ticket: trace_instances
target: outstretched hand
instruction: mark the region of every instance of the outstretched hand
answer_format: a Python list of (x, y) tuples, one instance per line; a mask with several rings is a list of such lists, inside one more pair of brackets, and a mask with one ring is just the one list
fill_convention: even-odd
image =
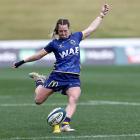
[(102, 7), (101, 11), (101, 15), (104, 16), (108, 13), (110, 6), (108, 4), (104, 4)]
[(17, 68), (26, 62), (24, 60), (20, 60), (22, 61), (16, 62), (12, 65), (12, 68)]

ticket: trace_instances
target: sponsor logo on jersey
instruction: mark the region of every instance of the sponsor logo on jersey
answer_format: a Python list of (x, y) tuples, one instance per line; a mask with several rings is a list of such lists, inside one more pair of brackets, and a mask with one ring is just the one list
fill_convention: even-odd
[(70, 40), (70, 44), (75, 45), (76, 45), (76, 44), (75, 40)]
[(79, 47), (74, 47), (76, 48), (71, 48), (61, 52), (61, 53), (58, 54), (62, 57), (60, 58), (63, 58), (69, 55), (75, 55), (79, 54)]

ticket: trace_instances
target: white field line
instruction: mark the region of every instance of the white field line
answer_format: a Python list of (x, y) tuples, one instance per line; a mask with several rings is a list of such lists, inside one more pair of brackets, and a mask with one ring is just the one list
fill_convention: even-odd
[(0, 99), (4, 99), (11, 98), (11, 96), (0, 95)]
[(57, 139), (71, 139), (69, 140), (74, 139), (83, 139), (92, 138), (90, 139), (99, 138), (104, 138), (102, 139), (107, 138), (113, 138), (128, 137), (136, 137), (134, 138), (139, 137), (140, 137), (140, 134), (123, 134), (119, 135), (90, 135), (76, 136), (51, 136), (37, 137), (14, 137), (6, 139), (7, 138), (3, 139), (0, 139), (1, 140), (45, 140), (52, 139), (50, 140), (54, 139), (52, 140)]
[[(78, 103), (78, 106), (93, 106), (108, 105), (116, 105), (131, 106), (140, 106), (140, 103), (136, 102), (124, 102), (110, 101), (97, 100), (93, 101), (95, 100), (93, 100), (86, 102), (82, 102)], [(16, 106), (20, 107), (29, 106), (33, 107), (31, 106), (36, 106), (36, 104), (25, 103), (21, 104), (20, 103), (18, 104), (8, 104), (2, 103), (1, 105), (0, 103), (0, 107), (18, 107)], [(63, 105), (62, 106), (66, 105), (66, 103), (51, 103), (47, 104), (48, 103), (40, 105), (43, 106), (59, 106)]]

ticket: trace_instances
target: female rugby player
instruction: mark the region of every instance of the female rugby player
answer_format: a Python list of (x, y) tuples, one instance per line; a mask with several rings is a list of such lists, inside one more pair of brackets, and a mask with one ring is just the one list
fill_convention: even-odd
[(14, 63), (13, 67), (16, 68), (25, 63), (35, 61), (40, 59), (46, 55), (52, 52), (54, 53), (56, 60), (53, 71), (51, 73), (48, 78), (37, 73), (30, 73), (29, 76), (34, 79), (36, 83), (36, 87), (35, 92), (36, 93), (35, 100), (36, 104), (41, 104), (51, 95), (55, 92), (60, 91), (61, 91), (62, 94), (67, 95), (68, 99), (68, 103), (66, 109), (67, 116), (63, 123), (61, 127), (58, 125), (54, 126), (54, 128), (53, 132), (55, 133), (59, 133), (62, 131), (73, 131), (75, 130), (70, 127), (70, 122), (73, 115), (76, 110), (76, 105), (81, 93), (80, 85), (80, 81), (79, 77), (80, 73), (80, 52), (79, 45), (81, 41), (89, 36), (98, 28), (102, 21), (105, 15), (108, 13), (109, 9), (109, 4), (104, 4), (99, 15), (86, 29), (80, 32), (71, 33), (69, 27), (70, 29), (70, 24), (68, 20), (66, 19), (59, 19), (56, 24), (53, 34), (54, 39), (47, 45), (41, 50), (35, 54), (25, 59), (18, 62)]

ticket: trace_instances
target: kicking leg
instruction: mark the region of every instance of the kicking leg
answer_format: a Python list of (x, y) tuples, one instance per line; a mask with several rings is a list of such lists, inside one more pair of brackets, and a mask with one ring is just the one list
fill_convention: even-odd
[(29, 73), (29, 77), (33, 79), (35, 82), (36, 84), (35, 95), (36, 93), (35, 98), (35, 103), (38, 104), (38, 105), (43, 103), (53, 92), (53, 91), (54, 90), (43, 87), (43, 85), (46, 79), (46, 76), (42, 75), (37, 74), (39, 73), (33, 72), (31, 73)]
[[(35, 99), (35, 103), (38, 105), (42, 104), (52, 93), (53, 95), (53, 91), (54, 90), (43, 87), (44, 83), (46, 79), (46, 77), (42, 75), (37, 74), (39, 73), (31, 72), (33, 73), (29, 73), (29, 77), (33, 79), (35, 81), (36, 85), (35, 94), (36, 92)], [(53, 133), (59, 133), (61, 132), (60, 127), (59, 125), (55, 125), (53, 128)]]

